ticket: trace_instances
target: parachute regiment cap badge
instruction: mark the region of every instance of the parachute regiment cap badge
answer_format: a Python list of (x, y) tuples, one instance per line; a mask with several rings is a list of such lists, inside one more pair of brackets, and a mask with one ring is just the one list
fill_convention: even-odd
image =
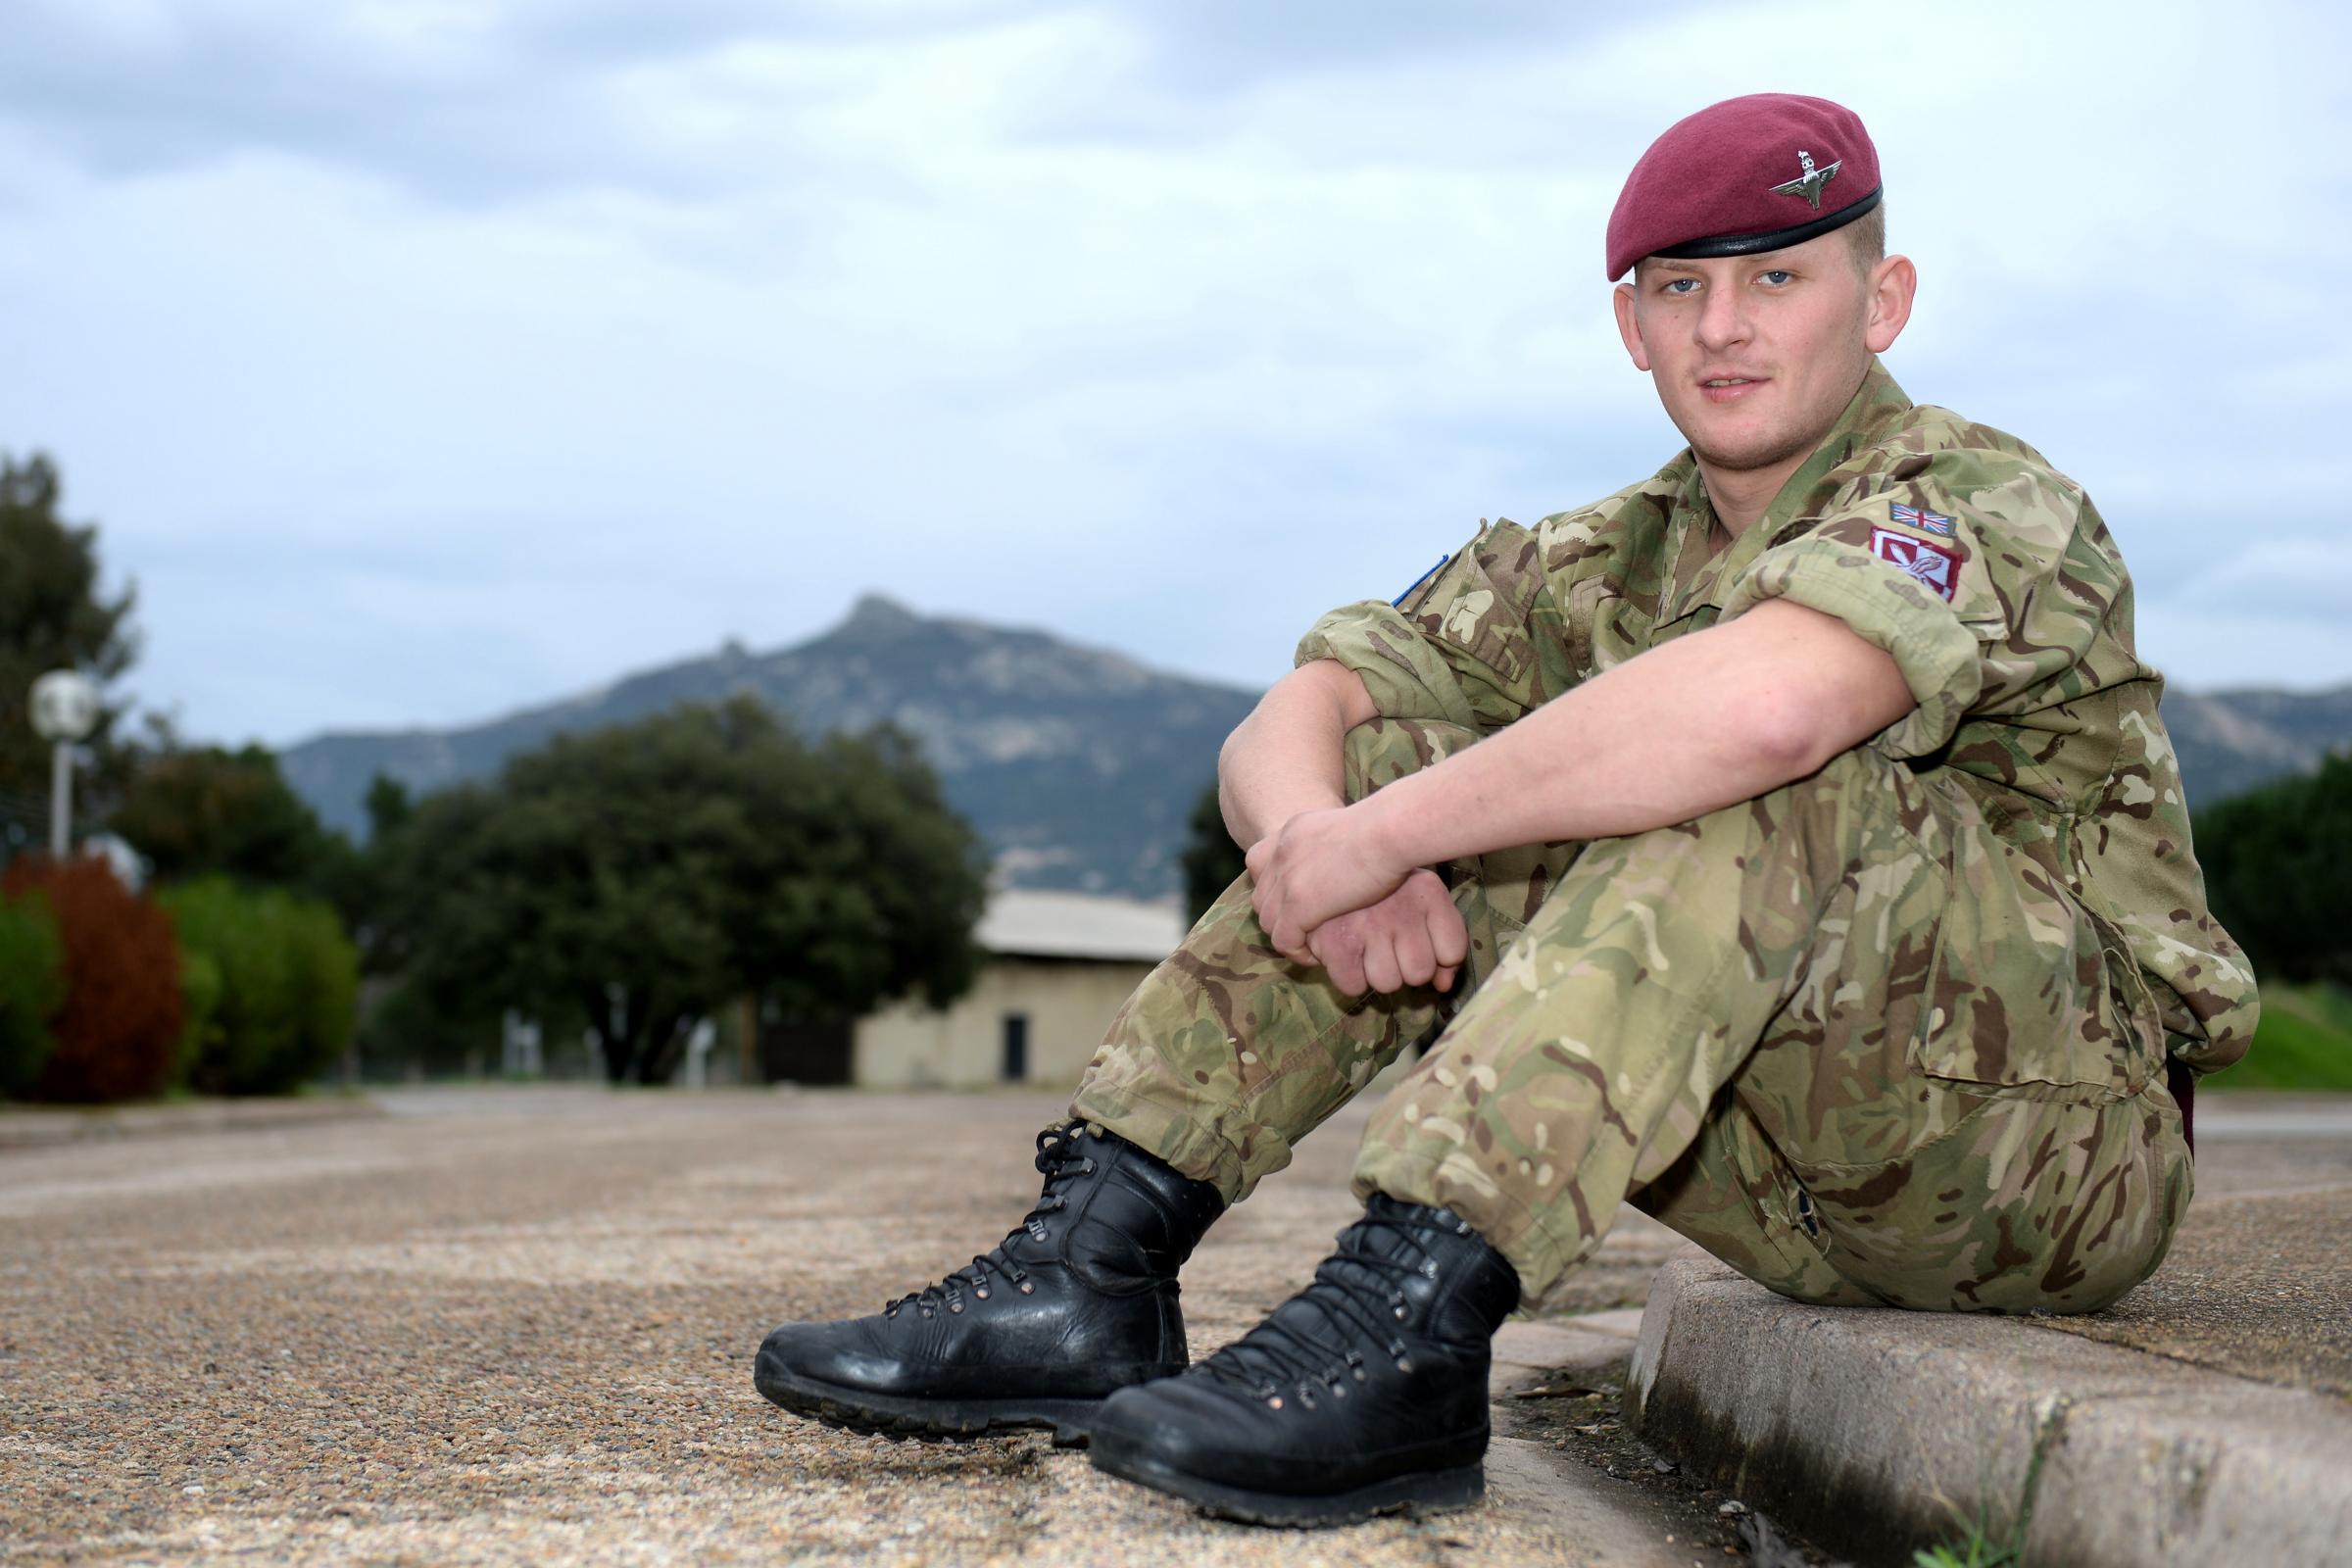
[(1804, 197), (1811, 209), (1817, 212), (1821, 209), (1823, 189), (1839, 171), (1842, 159), (1818, 170), (1809, 151), (1800, 149), (1798, 153), (1802, 171), (1798, 177), (1771, 187), (1771, 193)]

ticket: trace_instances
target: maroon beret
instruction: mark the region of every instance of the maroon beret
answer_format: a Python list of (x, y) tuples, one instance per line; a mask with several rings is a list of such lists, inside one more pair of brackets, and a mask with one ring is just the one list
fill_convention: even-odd
[(1657, 138), (1634, 168), (1616, 203), (1606, 230), (1606, 276), (1615, 281), (1643, 257), (1706, 258), (1756, 254), (1801, 243), (1860, 218), (1878, 206), (1882, 193), (1878, 155), (1858, 116), (1826, 99), (1788, 94), (1758, 94), (1723, 101), (1682, 120)]

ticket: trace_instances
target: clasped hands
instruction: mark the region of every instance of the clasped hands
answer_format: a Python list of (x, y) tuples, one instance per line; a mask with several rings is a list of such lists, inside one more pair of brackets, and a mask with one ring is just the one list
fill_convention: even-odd
[(1429, 868), (1392, 861), (1375, 842), (1361, 810), (1353, 807), (1299, 812), (1251, 846), (1245, 857), (1252, 879), (1252, 906), (1277, 951), (1295, 962), (1322, 967), (1339, 990), (1351, 995), (1431, 985), (1449, 991), (1467, 955), (1467, 929), (1443, 881)]

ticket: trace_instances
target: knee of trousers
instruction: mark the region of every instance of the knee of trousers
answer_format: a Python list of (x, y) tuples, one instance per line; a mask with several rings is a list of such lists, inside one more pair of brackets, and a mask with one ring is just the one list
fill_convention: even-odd
[(1828, 1251), (1840, 1271), (1893, 1305), (1924, 1309), (2069, 1314), (2101, 1310), (2150, 1275), (2164, 1258), (2193, 1191), (2193, 1173), (2170, 1100), (2149, 1093), (2100, 1103), (1997, 1093), (1984, 1097), (1928, 1147), (1872, 1169), (1812, 1170), (1807, 1184), (1824, 1219)]
[[(1899, 883), (1903, 913), (1930, 922), (1943, 886), (1916, 834), (1930, 808), (1925, 791), (1908, 770), (1873, 752), (1857, 749), (1838, 755), (1811, 775), (1681, 823), (1593, 843), (1552, 891), (1553, 907), (1529, 927), (1545, 940), (1574, 943), (1593, 938), (1597, 916), (1643, 906), (1637, 918), (1651, 949), (1693, 944), (1711, 952), (1736, 934), (1748, 946), (1746, 968), (1791, 966), (1811, 955), (1821, 913), (1854, 893), (1849, 884), (1861, 866), (1882, 866), (1886, 887), (1873, 883), (1868, 896), (1875, 902)], [(1682, 972), (1707, 973), (1706, 962), (1678, 965)], [(1760, 952), (1759, 944), (1787, 951)]]

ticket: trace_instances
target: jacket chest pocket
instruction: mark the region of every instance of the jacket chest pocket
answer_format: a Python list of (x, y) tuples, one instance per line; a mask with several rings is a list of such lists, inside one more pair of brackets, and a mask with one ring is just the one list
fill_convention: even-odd
[(2135, 1096), (2163, 1062), (2164, 1037), (2158, 1009), (2119, 928), (2078, 902), (2037, 863), (1978, 822), (1959, 827), (1952, 840), (1951, 897), (1938, 936), (1913, 1054), (1918, 1068), (1932, 1076), (1991, 1086), (2041, 1086), (2099, 1101)]

